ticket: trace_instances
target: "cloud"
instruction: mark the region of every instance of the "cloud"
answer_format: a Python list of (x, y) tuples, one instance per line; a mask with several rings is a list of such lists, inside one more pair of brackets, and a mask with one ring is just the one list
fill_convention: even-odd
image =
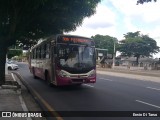
[(138, 16), (141, 17), (139, 18), (145, 22), (151, 23), (152, 22), (159, 21), (160, 19), (159, 11), (160, 1), (154, 2), (146, 3), (142, 5), (140, 4), (141, 5), (136, 5), (136, 0), (120, 0), (122, 1), (114, 0), (110, 0), (110, 1), (114, 7), (118, 11), (124, 14), (124, 16), (131, 17), (129, 18), (133, 19)]
[(114, 12), (113, 12), (106, 6), (99, 4), (96, 10), (97, 11), (95, 15), (90, 17), (91, 18), (88, 18), (84, 19), (83, 24), (84, 22), (83, 26), (89, 28), (97, 29), (98, 28), (106, 28), (114, 26), (115, 22), (115, 16)]
[(86, 24), (86, 22), (84, 25), (85, 27), (93, 29), (106, 28), (108, 28), (114, 26), (113, 24), (105, 21), (100, 22), (96, 21), (91, 21), (91, 22)]
[(127, 29), (127, 31), (133, 32), (138, 30), (138, 28), (132, 24), (131, 19), (130, 17), (125, 17), (124, 19), (125, 25)]
[(103, 35), (107, 35), (114, 36), (116, 33), (116, 28), (115, 27), (111, 27), (107, 28), (109, 27), (105, 28), (101, 27), (100, 29), (100, 27), (96, 29), (92, 29), (92, 27), (78, 27), (76, 31), (70, 32), (67, 34), (79, 35), (89, 37), (93, 36), (97, 34)]
[(97, 11), (96, 14), (88, 18), (85, 18), (82, 25), (83, 26), (77, 27), (76, 31), (67, 33), (69, 34), (80, 35), (84, 36), (89, 37), (93, 36), (97, 34), (106, 35), (115, 35), (116, 31), (116, 27), (115, 29), (116, 23), (116, 16), (114, 12), (106, 6), (105, 6), (101, 4), (99, 4), (96, 10)]
[(123, 37), (123, 34), (125, 34), (129, 32), (141, 31), (142, 34), (148, 34), (148, 35), (156, 40), (158, 45), (160, 46), (160, 33), (159, 35), (160, 27), (160, 17), (159, 13), (160, 1), (154, 2), (146, 3), (142, 5), (136, 5), (136, 0), (102, 0), (102, 2), (98, 5), (96, 10), (96, 14), (88, 18), (85, 18), (82, 25), (83, 26), (77, 27), (77, 30), (73, 32), (69, 32), (69, 34), (79, 35), (89, 37), (93, 36), (97, 34), (105, 35), (109, 35), (118, 38), (120, 41)]

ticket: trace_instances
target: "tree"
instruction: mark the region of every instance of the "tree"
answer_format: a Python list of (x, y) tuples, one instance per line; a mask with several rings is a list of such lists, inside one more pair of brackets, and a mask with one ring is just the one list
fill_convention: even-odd
[(109, 36), (110, 35), (105, 35), (105, 36), (97, 34), (97, 35), (90, 37), (95, 41), (95, 45), (97, 45), (94, 47), (104, 49), (108, 49), (108, 53), (113, 54), (114, 52), (114, 42), (118, 43), (118, 42), (117, 38)]
[(137, 5), (140, 4), (142, 4), (146, 2), (149, 3), (147, 2), (152, 2), (152, 1), (156, 2), (158, 0), (137, 0)]
[(21, 42), (26, 44), (26, 41), (31, 40), (33, 42), (38, 39), (44, 37), (49, 36), (53, 34), (63, 33), (68, 31), (75, 30), (77, 26), (81, 25), (82, 21), (85, 17), (88, 17), (95, 13), (95, 11), (96, 5), (101, 1), (99, 0), (24, 0), (1, 0), (0, 3), (0, 57), (1, 55), (0, 64), (0, 85), (4, 84), (5, 80), (5, 76), (4, 72), (5, 68), (5, 57), (7, 52), (7, 48), (12, 45), (16, 43), (17, 40)]
[(160, 47), (158, 47), (156, 41), (152, 38), (151, 38), (147, 35), (140, 35), (140, 31), (138, 31), (133, 33), (131, 32), (126, 33), (128, 34), (124, 34), (124, 38), (125, 38), (124, 40), (120, 41), (119, 49), (118, 49), (121, 53), (122, 51), (122, 56), (130, 56), (128, 57), (132, 56), (136, 57), (136, 62), (138, 66), (138, 61), (140, 57), (141, 56), (145, 57), (143, 56), (149, 57), (153, 55), (151, 54), (158, 53)]
[(9, 60), (10, 59), (15, 56), (19, 56), (22, 55), (23, 51), (20, 49), (9, 49), (8, 52), (7, 57), (8, 55)]

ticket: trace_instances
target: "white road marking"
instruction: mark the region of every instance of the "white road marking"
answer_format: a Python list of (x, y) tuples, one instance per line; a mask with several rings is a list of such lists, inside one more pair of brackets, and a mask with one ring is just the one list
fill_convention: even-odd
[(154, 108), (159, 108), (160, 110), (160, 106), (155, 105), (145, 102), (138, 100), (135, 101), (137, 102), (148, 105), (149, 106), (156, 107)]
[[(23, 111), (28, 111), (28, 109), (21, 95), (19, 95), (19, 98)], [(32, 118), (30, 117), (25, 118), (28, 120), (32, 120)]]
[(151, 87), (147, 87), (145, 88), (156, 90), (160, 91), (160, 89)]
[(94, 86), (87, 84), (83, 84), (86, 86), (90, 87), (94, 87)]
[(12, 72), (11, 75), (14, 81), (16, 81), (16, 80), (14, 76)]
[(113, 80), (105, 78), (100, 78), (98, 79), (109, 81), (113, 81)]
[[(21, 94), (19, 96), (19, 101), (20, 99), (21, 106), (23, 110), (24, 111), (28, 111), (28, 109)], [(18, 82), (15, 77), (13, 73), (11, 73), (11, 75), (13, 79), (13, 80)], [(26, 120), (33, 120), (31, 119), (33, 118), (30, 117), (26, 118)]]

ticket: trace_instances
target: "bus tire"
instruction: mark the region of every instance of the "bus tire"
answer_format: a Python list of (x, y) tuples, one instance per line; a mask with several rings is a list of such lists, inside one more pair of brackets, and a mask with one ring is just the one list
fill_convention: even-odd
[(47, 85), (51, 87), (52, 85), (51, 81), (50, 80), (49, 74), (46, 70), (45, 75), (45, 79), (47, 83)]
[(82, 86), (82, 83), (78, 83), (80, 84), (76, 84), (76, 86)]
[(32, 70), (34, 79), (35, 79), (39, 78), (35, 75), (35, 71), (33, 67)]

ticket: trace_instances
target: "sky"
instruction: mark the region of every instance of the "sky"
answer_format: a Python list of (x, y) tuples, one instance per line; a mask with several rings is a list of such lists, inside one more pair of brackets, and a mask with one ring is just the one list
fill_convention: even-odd
[[(90, 17), (89, 18), (85, 18), (81, 26), (77, 27), (76, 31), (73, 31), (66, 34), (70, 34), (83, 36), (88, 37), (89, 37), (93, 36), (97, 34), (104, 35), (108, 35), (114, 37), (115, 37), (119, 40), (123, 40), (123, 35), (127, 33), (128, 32), (132, 32), (141, 31), (141, 34), (147, 35), (157, 41), (157, 45), (160, 46), (160, 16), (159, 12), (160, 6), (160, 0), (156, 2), (151, 2), (143, 4), (136, 5), (137, 0), (101, 0), (101, 3), (99, 3), (96, 9), (96, 13)], [(160, 53), (153, 55), (154, 58), (160, 58)]]

